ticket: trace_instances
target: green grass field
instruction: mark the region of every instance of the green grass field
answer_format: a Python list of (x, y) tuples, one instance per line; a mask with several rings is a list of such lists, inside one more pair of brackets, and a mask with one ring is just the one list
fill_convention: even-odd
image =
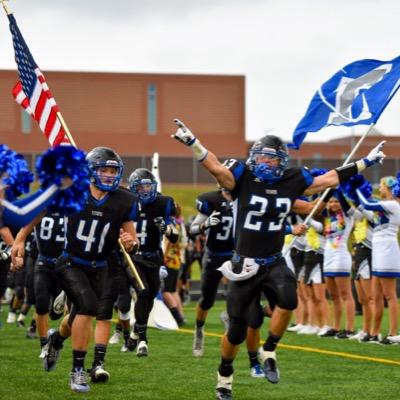
[[(216, 380), (216, 369), (219, 362), (219, 347), (222, 330), (219, 315), (225, 305), (219, 301), (211, 311), (206, 326), (207, 333), (205, 355), (200, 359), (194, 359), (191, 354), (194, 307), (193, 303), (186, 307), (187, 327), (178, 331), (149, 330), (149, 357), (140, 359), (133, 353), (120, 353), (120, 345), (109, 345), (107, 356), (107, 368), (111, 374), (111, 380), (105, 384), (92, 385), (89, 394), (78, 394), (71, 392), (68, 386), (68, 375), (71, 365), (71, 342), (67, 341), (56, 370), (49, 373), (43, 371), (39, 353), (39, 341), (25, 339), (25, 329), (5, 324), (8, 308), (4, 306), (0, 318), (2, 325), (0, 332), (0, 400), (71, 399), (79, 397), (87, 399), (138, 399), (142, 400), (159, 399), (181, 399), (200, 400), (213, 399)], [(400, 347), (358, 343), (352, 341), (313, 337), (287, 333), (278, 349), (278, 357), (282, 381), (277, 385), (271, 385), (264, 379), (250, 378), (246, 349), (243, 344), (235, 364), (234, 396), (236, 400), (264, 399), (279, 400), (347, 400), (376, 399), (399, 400)], [(87, 357), (87, 368), (92, 360), (92, 348)], [(262, 332), (267, 330), (267, 319)], [(357, 327), (361, 322), (357, 316)]]

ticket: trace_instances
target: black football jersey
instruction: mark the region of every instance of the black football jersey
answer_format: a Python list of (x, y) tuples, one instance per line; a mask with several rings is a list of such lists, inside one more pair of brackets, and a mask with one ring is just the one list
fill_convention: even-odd
[(46, 257), (52, 258), (56, 258), (61, 255), (64, 245), (64, 218), (61, 214), (57, 213), (48, 213), (35, 228), (35, 236), (38, 249), (40, 255)]
[(229, 201), (224, 198), (220, 191), (215, 191), (202, 194), (196, 199), (196, 207), (199, 212), (205, 215), (210, 216), (214, 210), (221, 213), (220, 215), (221, 223), (215, 226), (211, 226), (206, 232), (207, 236), (206, 242), (206, 246), (211, 252), (220, 253), (227, 253), (232, 252), (234, 248), (233, 229), (233, 216), (232, 207)]
[(161, 244), (162, 236), (158, 228), (154, 223), (154, 219), (161, 216), (165, 221), (167, 225), (173, 222), (173, 217), (176, 213), (174, 201), (170, 196), (157, 195), (154, 201), (146, 204), (141, 204), (141, 208), (138, 220), (136, 226), (137, 237), (140, 238), (140, 252), (155, 252), (161, 249)]
[(235, 160), (231, 160), (228, 165), (235, 178), (236, 186), (231, 192), (232, 196), (235, 201), (234, 207), (235, 221), (235, 250), (238, 255), (255, 258), (265, 258), (273, 254), (281, 252), (284, 243), (285, 227), (285, 220), (294, 202), (313, 182), (313, 177), (305, 168), (292, 168), (286, 169), (281, 179), (272, 183), (267, 183), (256, 178), (246, 165)]
[(123, 189), (119, 189), (113, 192), (109, 192), (103, 199), (98, 200), (90, 196), (84, 210), (65, 218), (65, 237), (66, 235), (65, 249), (66, 253), (89, 262), (99, 261), (104, 261), (117, 246), (121, 226), (124, 222), (131, 221), (135, 221), (139, 213), (137, 197), (129, 191)]

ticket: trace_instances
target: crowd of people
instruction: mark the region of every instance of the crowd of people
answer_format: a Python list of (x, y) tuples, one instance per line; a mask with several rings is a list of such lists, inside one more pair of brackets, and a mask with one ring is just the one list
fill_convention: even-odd
[[(398, 344), (396, 277), (400, 276), (400, 253), (397, 237), (400, 220), (400, 187), (397, 178), (387, 177), (380, 181), (380, 200), (373, 199), (371, 186), (358, 172), (383, 161), (382, 142), (360, 161), (330, 171), (288, 167), (289, 156), (285, 144), (276, 136), (266, 135), (253, 145), (246, 163), (231, 159), (222, 164), (212, 152), (206, 149), (181, 121), (176, 120), (178, 128), (173, 137), (191, 149), (197, 159), (218, 181), (216, 190), (199, 195), (196, 201), (197, 214), (185, 224), (180, 207), (173, 198), (160, 193), (158, 177), (145, 167), (134, 170), (123, 185), (123, 162), (115, 151), (106, 147), (96, 147), (86, 155), (87, 181), (80, 205), (71, 200), (76, 179), (67, 167), (56, 177), (47, 177), (47, 187), (53, 187), (50, 200), (36, 201), (48, 188), (41, 189), (36, 197), (24, 201), (32, 206), (27, 217), (20, 222), (17, 203), (8, 202), (3, 188), (0, 260), (0, 298), (7, 295), (10, 305), (7, 323), (27, 328), (27, 338), (38, 337), (44, 369), (50, 373), (56, 366), (66, 340), (71, 337), (72, 351), (70, 387), (75, 392), (88, 392), (90, 388), (85, 363), (95, 318), (94, 353), (89, 375), (91, 383), (106, 382), (111, 376), (105, 365), (107, 346), (122, 341), (121, 352), (135, 352), (138, 357), (149, 356), (150, 348), (147, 332), (150, 314), (156, 298), (161, 297), (178, 327), (187, 324), (183, 306), (190, 295), (190, 267), (196, 259), (201, 265), (201, 295), (196, 307), (192, 353), (195, 358), (204, 355), (206, 319), (214, 304), (221, 281), (228, 287), (220, 363), (217, 372), (216, 399), (232, 400), (233, 363), (241, 343), (246, 341), (251, 376), (277, 383), (281, 380), (275, 350), (286, 330), (299, 333), (388, 344)], [(358, 300), (362, 305), (363, 325), (359, 333), (354, 330), (355, 303), (352, 292), (351, 277), (355, 279)], [(381, 324), (385, 300), (389, 309), (389, 333), (382, 338)], [(264, 316), (270, 318), (266, 341), (259, 347)], [(30, 326), (25, 320), (32, 305), (36, 308)], [(49, 319), (59, 319), (58, 329), (49, 329)], [(328, 188), (332, 188), (317, 205), (318, 194)], [(119, 317), (112, 333), (111, 321), (114, 311)], [(305, 218), (316, 206), (314, 217), (305, 223)], [(66, 212), (65, 198), (75, 205)], [(329, 315), (328, 297), (332, 300), (333, 315)], [(341, 326), (343, 308), (346, 315), (345, 325)], [(290, 325), (293, 310), (296, 320)], [(11, 173), (3, 169), (3, 178)], [(7, 217), (6, 209), (15, 211)]]

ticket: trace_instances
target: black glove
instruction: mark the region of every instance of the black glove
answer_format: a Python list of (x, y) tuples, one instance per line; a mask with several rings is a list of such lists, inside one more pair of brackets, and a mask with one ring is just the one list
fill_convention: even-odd
[(160, 233), (164, 234), (167, 230), (167, 226), (165, 221), (163, 217), (161, 216), (154, 218), (154, 222), (158, 229), (159, 229)]

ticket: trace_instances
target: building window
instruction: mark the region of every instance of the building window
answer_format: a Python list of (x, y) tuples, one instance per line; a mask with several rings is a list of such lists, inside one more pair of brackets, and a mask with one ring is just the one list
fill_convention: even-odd
[(32, 130), (32, 119), (31, 117), (25, 110), (21, 109), (21, 129), (23, 134), (30, 134)]
[(147, 88), (147, 114), (148, 118), (147, 122), (148, 134), (151, 135), (155, 135), (157, 130), (157, 88), (155, 84), (149, 84)]

